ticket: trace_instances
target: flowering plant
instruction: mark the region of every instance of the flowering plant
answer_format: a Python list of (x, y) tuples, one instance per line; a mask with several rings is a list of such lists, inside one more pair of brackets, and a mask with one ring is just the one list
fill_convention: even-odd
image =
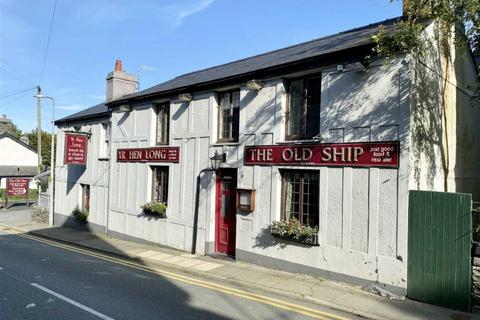
[(272, 223), (269, 227), (270, 232), (272, 236), (283, 239), (300, 242), (307, 244), (316, 245), (318, 244), (318, 228), (314, 227), (306, 226), (302, 226), (298, 220), (294, 218), (292, 218), (287, 221), (276, 221)]
[(165, 203), (154, 201), (150, 201), (140, 207), (142, 208), (144, 213), (148, 215), (154, 215), (164, 217), (167, 206)]

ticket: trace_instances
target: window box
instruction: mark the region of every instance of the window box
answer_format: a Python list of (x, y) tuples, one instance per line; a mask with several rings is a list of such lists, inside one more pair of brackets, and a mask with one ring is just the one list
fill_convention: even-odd
[(149, 202), (142, 206), (141, 207), (143, 211), (144, 215), (154, 217), (162, 218), (166, 218), (166, 213), (167, 205), (163, 203), (159, 202), (151, 201), (153, 202)]
[(304, 226), (300, 225), (299, 221), (293, 218), (288, 221), (281, 221), (273, 222), (269, 227), (270, 232), (273, 237), (279, 239), (300, 243), (311, 246), (318, 246), (318, 229), (315, 227)]

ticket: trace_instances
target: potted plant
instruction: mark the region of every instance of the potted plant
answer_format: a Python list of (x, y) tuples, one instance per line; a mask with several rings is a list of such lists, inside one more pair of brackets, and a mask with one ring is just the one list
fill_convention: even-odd
[(299, 242), (305, 244), (314, 246), (318, 246), (318, 228), (314, 227), (306, 226), (302, 226), (298, 220), (293, 218), (286, 221), (277, 221), (272, 223), (269, 227), (270, 232), (272, 236), (276, 238), (290, 241)]
[(84, 224), (88, 223), (88, 217), (89, 213), (88, 210), (83, 209), (79, 209), (77, 206), (73, 211), (72, 214), (76, 219), (79, 223)]
[(155, 201), (151, 201), (141, 206), (142, 209), (144, 214), (150, 216), (154, 216), (164, 218), (166, 217), (166, 213), (167, 205), (164, 203)]

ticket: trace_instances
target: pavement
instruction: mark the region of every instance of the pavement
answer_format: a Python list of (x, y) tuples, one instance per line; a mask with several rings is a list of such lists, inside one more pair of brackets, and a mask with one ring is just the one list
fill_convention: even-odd
[(0, 212), (0, 226), (5, 230), (13, 230), (20, 233), (30, 234), (109, 254), (133, 261), (139, 261), (144, 266), (193, 276), (210, 281), (248, 290), (258, 290), (296, 299), (354, 315), (371, 319), (388, 319), (392, 320), (417, 319), (450, 319), (459, 320), (480, 319), (479, 316), (414, 301), (408, 299), (400, 300), (391, 299), (364, 291), (360, 288), (319, 278), (306, 275), (289, 273), (231, 260), (205, 256), (199, 256), (168, 248), (131, 242), (68, 228), (56, 227), (51, 228), (46, 225), (31, 222), (26, 220), (27, 216), (26, 212), (17, 211), (18, 218), (4, 217), (6, 213)]

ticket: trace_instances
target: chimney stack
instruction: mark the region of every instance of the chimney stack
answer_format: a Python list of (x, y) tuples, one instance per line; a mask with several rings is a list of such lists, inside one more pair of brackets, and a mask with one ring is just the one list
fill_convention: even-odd
[(138, 85), (138, 78), (137, 76), (123, 71), (122, 66), (122, 61), (118, 58), (115, 63), (114, 71), (110, 72), (107, 76), (106, 81), (107, 81), (106, 88), (106, 100), (110, 101), (121, 97), (136, 92)]

